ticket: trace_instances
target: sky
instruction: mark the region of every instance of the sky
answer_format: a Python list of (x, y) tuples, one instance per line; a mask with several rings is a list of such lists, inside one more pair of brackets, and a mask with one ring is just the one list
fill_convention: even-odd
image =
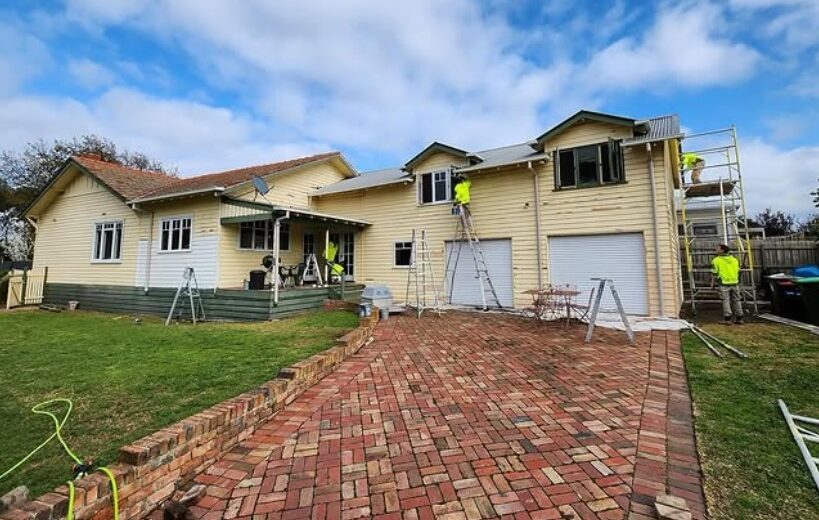
[(361, 171), (401, 165), (434, 140), (473, 151), (531, 140), (578, 109), (591, 109), (640, 119), (677, 112), (687, 133), (737, 126), (749, 214), (769, 206), (805, 217), (814, 210), (810, 193), (819, 182), (819, 0), (533, 1), (484, 0), (312, 0), (306, 3), (271, 0), (81, 0), (47, 1), (6, 0), (0, 9), (0, 150), (20, 150), (27, 142), (95, 133), (175, 167), (184, 176), (268, 162), (339, 149)]

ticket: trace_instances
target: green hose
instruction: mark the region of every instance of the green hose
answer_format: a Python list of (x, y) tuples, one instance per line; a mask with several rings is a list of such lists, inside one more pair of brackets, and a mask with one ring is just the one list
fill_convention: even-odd
[[(63, 398), (57, 398), (36, 404), (31, 409), (32, 413), (47, 416), (52, 419), (54, 426), (54, 432), (44, 441), (11, 467), (0, 475), (0, 481), (20, 467), (51, 442), (54, 438), (58, 439), (64, 450), (75, 463), (81, 465), (82, 461), (69, 447), (63, 438), (61, 432), (73, 409), (73, 404), (71, 400)], [(118, 488), (113, 474), (107, 467), (101, 467), (97, 469), (106, 474), (111, 481), (112, 489), (112, 500), (114, 520), (119, 520)], [(66, 520), (73, 520), (73, 515), (75, 496), (75, 488), (73, 483), (70, 479), (67, 483), (69, 490), (69, 502)], [(56, 415), (44, 408), (56, 403), (66, 404), (67, 408), (61, 421)]]

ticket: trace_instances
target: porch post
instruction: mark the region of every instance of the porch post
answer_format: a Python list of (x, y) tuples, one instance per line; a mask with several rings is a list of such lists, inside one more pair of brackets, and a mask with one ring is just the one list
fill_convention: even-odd
[(279, 273), (280, 239), (280, 235), (281, 221), (290, 218), (290, 212), (286, 211), (284, 215), (275, 219), (274, 222), (274, 244), (273, 248), (274, 264), (273, 288), (274, 298), (274, 305), (278, 306), (279, 298)]
[[(324, 253), (324, 279), (325, 285), (329, 285), (329, 268), (326, 256)], [(324, 251), (326, 252), (330, 242), (330, 231), (328, 226), (325, 230), (325, 247)]]

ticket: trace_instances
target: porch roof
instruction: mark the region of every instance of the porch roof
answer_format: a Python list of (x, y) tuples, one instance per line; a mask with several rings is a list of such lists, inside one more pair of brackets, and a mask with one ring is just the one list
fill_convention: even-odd
[(248, 222), (269, 218), (271, 214), (279, 216), (289, 212), (292, 217), (347, 225), (357, 227), (365, 227), (371, 224), (366, 221), (318, 212), (310, 209), (287, 206), (247, 200), (228, 196), (222, 196), (221, 200), (224, 205), (231, 206), (237, 210), (228, 215), (223, 214), (220, 219), (221, 224)]

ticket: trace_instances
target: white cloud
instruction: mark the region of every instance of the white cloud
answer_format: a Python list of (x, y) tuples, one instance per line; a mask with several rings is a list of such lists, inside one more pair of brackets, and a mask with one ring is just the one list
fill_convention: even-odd
[(21, 148), (25, 143), (38, 139), (68, 138), (85, 133), (96, 133), (111, 139), (123, 147), (148, 154), (159, 159), (169, 166), (177, 166), (183, 176), (258, 163), (262, 163), (329, 150), (329, 145), (318, 142), (288, 140), (263, 124), (225, 109), (183, 100), (155, 98), (133, 90), (116, 88), (85, 104), (71, 99), (28, 96), (0, 99), (4, 109), (0, 114), (0, 141), (8, 148)]
[[(363, 0), (305, 2), (298, 5), (279, 1), (244, 1), (240, 10), (233, 3), (214, 0), (185, 0), (127, 3), (109, 11), (107, 2), (99, 0), (70, 1), (69, 16), (102, 24), (130, 23), (156, 37), (183, 47), (218, 88), (238, 89), (266, 116), (309, 140), (337, 143), (339, 147), (406, 154), (437, 138), (463, 147), (481, 148), (529, 139), (557, 120), (580, 107), (594, 107), (610, 94), (648, 89), (669, 91), (680, 86), (691, 88), (730, 83), (752, 74), (757, 58), (755, 51), (722, 38), (719, 10), (708, 3), (689, 3), (662, 11), (644, 36), (634, 35), (611, 44), (589, 62), (573, 61), (553, 45), (534, 50), (528, 30), (511, 27), (501, 12), (484, 10), (472, 0), (420, 0), (379, 3)], [(583, 34), (593, 34), (591, 45), (597, 45), (634, 20), (621, 2), (602, 13), (607, 23), (592, 25), (589, 17), (579, 21)], [(576, 38), (566, 27), (554, 26), (540, 31), (557, 33)], [(539, 60), (525, 59), (524, 48)]]
[(584, 70), (583, 79), (597, 89), (615, 91), (645, 89), (650, 91), (669, 92), (681, 85), (691, 87), (702, 87), (732, 84), (749, 77), (760, 59), (760, 55), (748, 46), (733, 42), (721, 36), (725, 22), (721, 10), (710, 4), (695, 4), (672, 7), (662, 7), (655, 23), (641, 38), (629, 37), (616, 41), (595, 55)]
[(83, 87), (91, 90), (95, 90), (104, 87), (108, 87), (116, 83), (118, 79), (116, 74), (111, 71), (106, 67), (92, 60), (85, 58), (68, 61), (68, 71), (74, 82)]
[(819, 182), (819, 146), (807, 146), (790, 149), (784, 149), (757, 138), (741, 142), (743, 177), (746, 198), (749, 214), (753, 215), (767, 207), (794, 213), (801, 217), (816, 212), (810, 192), (816, 189)]

